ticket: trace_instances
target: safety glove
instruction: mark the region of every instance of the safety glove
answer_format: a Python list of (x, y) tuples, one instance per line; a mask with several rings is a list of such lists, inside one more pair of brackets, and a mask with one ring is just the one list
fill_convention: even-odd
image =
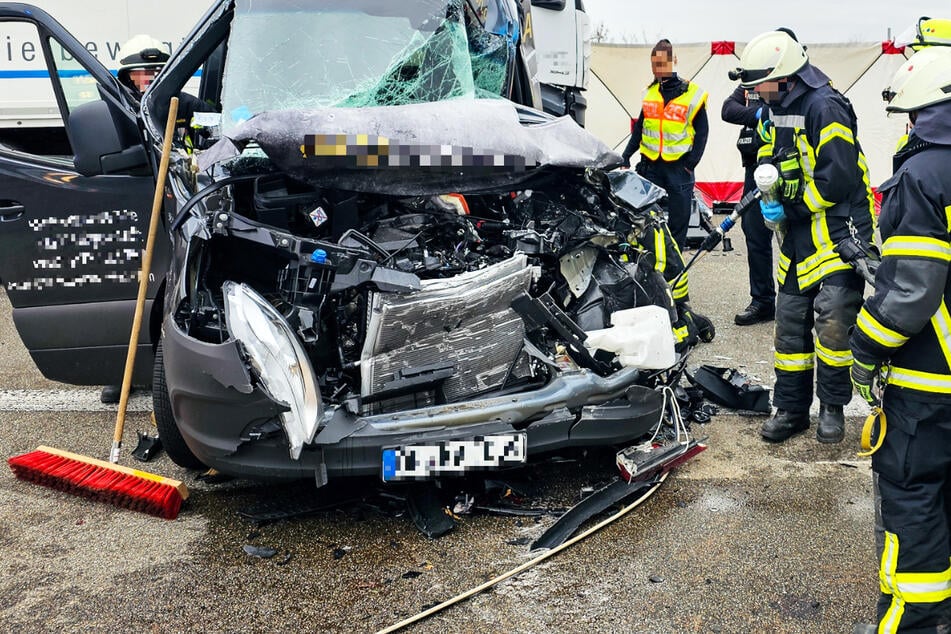
[(780, 195), (783, 200), (791, 202), (798, 201), (801, 197), (803, 186), (803, 176), (798, 154), (796, 150), (790, 149), (780, 155), (777, 167), (780, 175)]
[(876, 407), (880, 405), (880, 400), (876, 394), (876, 384), (880, 375), (880, 366), (876, 364), (867, 364), (854, 359), (850, 371), (850, 375), (853, 386), (860, 396), (868, 402), (871, 406)]
[(778, 201), (770, 201), (768, 202), (761, 199), (759, 202), (761, 211), (765, 221), (778, 225), (785, 219), (785, 212), (783, 204)]

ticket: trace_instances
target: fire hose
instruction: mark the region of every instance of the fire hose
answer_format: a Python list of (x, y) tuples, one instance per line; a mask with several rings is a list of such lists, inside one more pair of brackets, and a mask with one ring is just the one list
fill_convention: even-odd
[(764, 164), (757, 168), (756, 175), (757, 187), (747, 192), (735, 206), (731, 214), (721, 222), (719, 226), (709, 233), (703, 241), (697, 251), (687, 263), (684, 268), (670, 283), (671, 288), (675, 287), (681, 278), (701, 256), (712, 251), (723, 239), (726, 233), (731, 230), (742, 216), (754, 207), (759, 208), (760, 201), (766, 197), (771, 196), (779, 180), (778, 170), (772, 164)]

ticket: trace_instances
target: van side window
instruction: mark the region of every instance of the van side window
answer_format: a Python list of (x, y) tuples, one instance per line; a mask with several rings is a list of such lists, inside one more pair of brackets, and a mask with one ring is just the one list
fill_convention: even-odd
[[(47, 156), (71, 156), (72, 152), (64, 127), (62, 115), (58, 107), (37, 28), (34, 24), (18, 22), (6, 22), (4, 26), (6, 44), (2, 51), (4, 62), (0, 75), (6, 107), (0, 110), (0, 152), (11, 151)], [(75, 97), (79, 98), (80, 90)]]

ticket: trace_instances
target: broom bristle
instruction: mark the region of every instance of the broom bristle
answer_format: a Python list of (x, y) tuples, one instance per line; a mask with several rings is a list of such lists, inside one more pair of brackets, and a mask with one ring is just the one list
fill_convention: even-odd
[(17, 478), (92, 499), (170, 519), (177, 518), (184, 497), (179, 489), (162, 478), (92, 459), (85, 460), (78, 456), (69, 457), (48, 452), (42, 449), (9, 458), (8, 463)]

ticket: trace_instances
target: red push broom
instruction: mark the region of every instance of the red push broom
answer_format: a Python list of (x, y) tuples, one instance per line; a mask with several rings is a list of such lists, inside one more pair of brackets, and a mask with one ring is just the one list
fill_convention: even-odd
[(170, 519), (177, 517), (182, 503), (188, 496), (188, 490), (182, 482), (115, 464), (118, 460), (136, 352), (143, 314), (156, 232), (160, 215), (178, 107), (178, 98), (173, 96), (170, 105), (153, 203), (149, 229), (139, 282), (138, 294), (126, 362), (112, 448), (108, 462), (40, 445), (35, 451), (7, 459), (16, 477), (67, 492)]

